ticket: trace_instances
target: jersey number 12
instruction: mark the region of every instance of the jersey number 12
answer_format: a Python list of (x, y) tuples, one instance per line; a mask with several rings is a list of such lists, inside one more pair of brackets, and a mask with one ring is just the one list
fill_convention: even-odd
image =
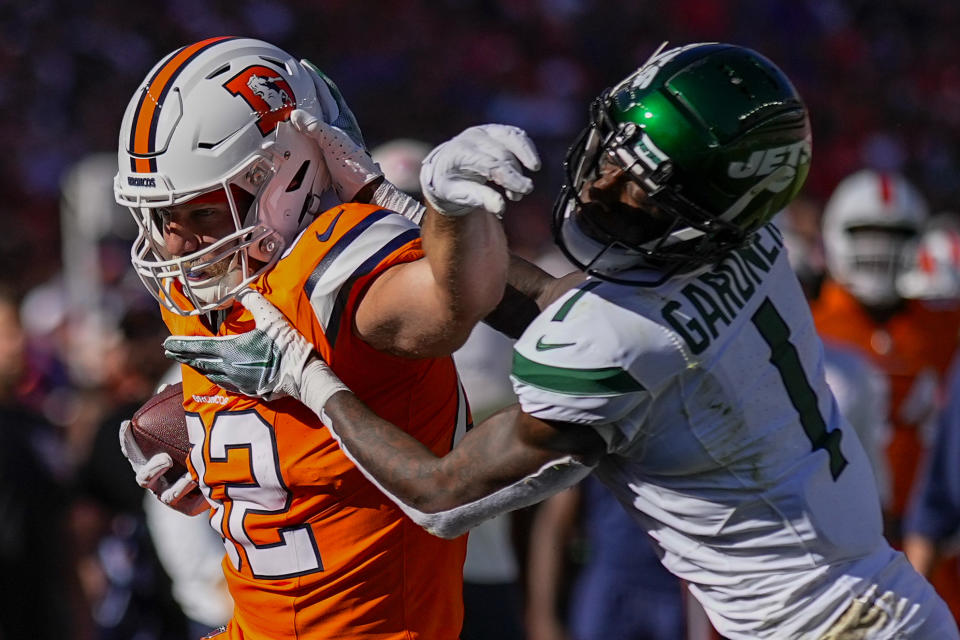
[(245, 459), (249, 460), (249, 477), (245, 479), (239, 474), (236, 481), (223, 483), (224, 501), (212, 499), (210, 487), (202, 483), (200, 488), (217, 505), (211, 518), (211, 524), (223, 537), (228, 557), (239, 572), (245, 561), (254, 577), (269, 579), (289, 578), (324, 570), (311, 526), (307, 523), (273, 529), (270, 533), (259, 532), (266, 540), (255, 541), (248, 531), (247, 518), (261, 516), (281, 518), (290, 507), (291, 495), (282, 478), (273, 428), (254, 411), (218, 412), (207, 436), (199, 415), (187, 413), (187, 423), (192, 442), (198, 443), (191, 454), (191, 459), (200, 477), (204, 479), (207, 462), (197, 447), (206, 447), (211, 464), (228, 463), (231, 456), (246, 450)]

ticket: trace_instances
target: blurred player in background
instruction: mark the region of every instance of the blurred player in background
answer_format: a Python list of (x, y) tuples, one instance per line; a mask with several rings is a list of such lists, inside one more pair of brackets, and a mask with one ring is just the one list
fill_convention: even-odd
[(931, 217), (925, 226), (913, 259), (909, 261), (907, 267), (898, 279), (898, 288), (904, 298), (926, 300), (928, 305), (941, 308), (957, 307), (960, 303), (960, 214), (952, 211), (941, 211)]
[[(629, 640), (682, 640), (688, 637), (681, 582), (662, 566), (646, 532), (595, 476), (589, 476), (579, 484), (549, 498), (539, 505), (532, 525), (529, 561), (527, 618), (529, 640), (598, 640), (610, 638)], [(573, 539), (581, 556), (575, 576), (565, 576), (566, 555)]]
[(147, 640), (181, 640), (187, 632), (185, 618), (171, 594), (171, 582), (161, 566), (149, 532), (144, 510), (144, 491), (130, 480), (130, 469), (117, 446), (117, 426), (151, 396), (160, 378), (170, 365), (156, 346), (167, 332), (148, 296), (142, 295), (126, 311), (120, 320), (117, 335), (111, 339), (104, 337), (100, 357), (104, 387), (99, 401), (109, 409), (102, 417), (90, 444), (79, 460), (76, 474), (77, 498), (74, 504), (74, 543), (70, 546), (76, 555), (82, 581), (96, 625), (98, 638), (143, 638)]
[[(517, 561), (511, 536), (511, 515), (507, 514), (484, 522), (469, 533), (463, 570), (464, 623), (459, 640), (521, 640), (523, 636), (521, 611), (523, 606)], [(481, 421), (491, 414), (516, 401), (508, 378), (513, 344), (509, 339), (481, 322), (475, 326), (465, 344), (453, 354), (459, 377), (469, 404), (473, 420)], [(415, 199), (422, 200), (420, 181), (421, 164), (432, 148), (423, 141), (407, 138), (396, 138), (371, 149), (371, 157), (380, 167), (386, 180)]]
[[(886, 450), (890, 476), (890, 497), (884, 506), (886, 536), (895, 547), (902, 546), (902, 520), (910, 494), (918, 475), (919, 464), (934, 428), (945, 373), (956, 353), (960, 334), (960, 309), (936, 308), (923, 301), (905, 298), (900, 285), (929, 216), (924, 197), (902, 175), (863, 169), (840, 182), (824, 208), (823, 237), (829, 276), (812, 308), (818, 332), (828, 341), (854, 346), (861, 350), (888, 379), (890, 435)], [(960, 586), (954, 558), (932, 573), (932, 582), (950, 605), (955, 617), (960, 616)]]
[(945, 407), (939, 416), (936, 434), (927, 455), (905, 522), (904, 550), (915, 568), (924, 575), (930, 575), (944, 555), (955, 555), (957, 551), (957, 535), (960, 530), (960, 466), (956, 463), (960, 456), (960, 360), (954, 365), (948, 381)]
[[(687, 581), (719, 631), (731, 640), (765, 638), (958, 638), (956, 625), (930, 585), (882, 537), (880, 507), (868, 458), (839, 412), (822, 375), (820, 344), (807, 306), (770, 219), (798, 193), (810, 164), (810, 134), (806, 108), (788, 80), (776, 66), (755, 52), (731, 45), (697, 44), (661, 52), (593, 103), (590, 124), (568, 154), (568, 183), (555, 206), (555, 237), (570, 259), (592, 278), (558, 282), (542, 273), (511, 273), (511, 281), (546, 306), (516, 343), (512, 378), (520, 402), (479, 425), (442, 458), (363, 406), (318, 359), (284, 358), (279, 375), (252, 382), (241, 364), (285, 344), (310, 345), (263, 296), (253, 292), (243, 298), (259, 327), (248, 335), (217, 342), (175, 337), (164, 342), (170, 355), (204, 369), (211, 378), (249, 394), (292, 393), (322, 418), (349, 456), (413, 519), (437, 535), (455, 536), (488, 517), (541, 500), (595, 472), (650, 533), (666, 568)], [(427, 201), (449, 204), (463, 192), (431, 179), (429, 167), (421, 175)], [(484, 165), (479, 150), (456, 138), (438, 148), (456, 147), (471, 169), (486, 165), (486, 177), (499, 175), (499, 164)]]
[[(914, 489), (904, 525), (904, 551), (918, 571), (928, 576), (947, 559), (958, 554), (957, 536), (960, 529), (960, 469), (956, 462), (960, 457), (960, 358), (956, 358), (948, 375), (944, 393), (944, 405), (938, 416), (933, 440), (927, 450), (919, 479)], [(960, 301), (960, 226), (956, 213), (942, 212), (933, 217), (924, 231), (916, 259), (900, 280), (901, 289), (909, 296), (923, 299), (942, 308), (956, 307)], [(948, 570), (959, 571), (955, 558), (946, 562)]]
[[(506, 244), (498, 219), (473, 205), (426, 211), (422, 227), (381, 207), (390, 202), (401, 210), (412, 201), (386, 183), (363, 147), (356, 124), (335, 88), (315, 68), (266, 43), (242, 38), (213, 38), (173, 51), (155, 66), (131, 100), (121, 126), (116, 200), (130, 207), (141, 231), (131, 253), (134, 269), (160, 304), (171, 332), (217, 340), (252, 328), (250, 317), (234, 299), (248, 285), (264, 292), (293, 318), (332, 365), (375, 408), (400, 424), (441, 455), (470, 421), (450, 353), (464, 342), (472, 326), (494, 306), (504, 290)], [(171, 484), (162, 476), (173, 464), (167, 453), (145, 458), (125, 422), (120, 441), (141, 485), (153, 489), (164, 502), (190, 515), (210, 511), (210, 523), (225, 539), (223, 567), (236, 609), (223, 638), (267, 639), (348, 637), (373, 639), (456, 638), (462, 623), (461, 580), (466, 539), (440, 541), (414, 525), (358, 472), (309, 410), (289, 399), (262, 401), (224, 392), (195, 369), (183, 368), (184, 401), (192, 445), (191, 472)], [(480, 134), (499, 138), (531, 168), (539, 163), (531, 144), (516, 130), (491, 124)], [(517, 198), (533, 186), (515, 159), (499, 177)], [(435, 155), (438, 180), (459, 169), (457, 157)], [(246, 369), (254, 377), (268, 373), (270, 364), (261, 360)], [(410, 217), (419, 218), (423, 208), (413, 203)], [(350, 202), (372, 198), (378, 206)]]

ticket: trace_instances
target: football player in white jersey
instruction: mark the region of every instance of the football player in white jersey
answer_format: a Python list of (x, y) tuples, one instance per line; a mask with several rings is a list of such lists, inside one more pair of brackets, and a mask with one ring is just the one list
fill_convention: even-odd
[[(516, 261), (510, 283), (544, 308), (516, 342), (512, 378), (519, 403), (488, 418), (442, 458), (367, 410), (328, 370), (304, 366), (306, 345), (282, 315), (255, 294), (242, 298), (257, 319), (257, 329), (229, 343), (170, 338), (167, 354), (204, 371), (212, 381), (251, 395), (290, 394), (315, 411), (366, 475), (421, 525), (440, 536), (455, 537), (487, 517), (538, 501), (595, 472), (652, 536), (665, 567), (687, 582), (720, 633), (730, 639), (958, 638), (956, 624), (932, 588), (881, 535), (880, 505), (867, 458), (824, 381), (822, 350), (805, 300), (771, 219), (800, 190), (810, 163), (810, 132), (805, 106), (782, 71), (758, 53), (731, 45), (697, 44), (661, 52), (593, 103), (590, 124), (571, 148), (567, 161), (568, 181), (554, 210), (555, 241), (584, 274), (556, 281)], [(437, 180), (429, 155), (420, 174), (426, 199), (443, 212), (490, 195), (484, 181), (497, 173), (498, 149), (454, 138), (463, 157), (475, 157), (475, 171), (463, 171), (459, 180)], [(251, 373), (250, 356), (260, 346), (272, 347), (275, 370)]]

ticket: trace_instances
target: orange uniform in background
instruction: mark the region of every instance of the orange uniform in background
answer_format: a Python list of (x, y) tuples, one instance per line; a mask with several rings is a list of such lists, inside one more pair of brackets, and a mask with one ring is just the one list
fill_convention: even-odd
[[(939, 398), (947, 371), (960, 343), (960, 310), (952, 307), (940, 309), (916, 300), (905, 300), (903, 308), (882, 325), (870, 317), (855, 297), (836, 283), (828, 280), (824, 285), (819, 297), (811, 304), (817, 330), (823, 338), (859, 347), (888, 378), (890, 391), (890, 423), (892, 431), (886, 451), (891, 475), (891, 501), (883, 508), (888, 524), (887, 536), (895, 546), (900, 547), (902, 534), (900, 526), (928, 442), (933, 419), (940, 405)], [(943, 561), (932, 576), (932, 581), (951, 608), (956, 618), (960, 619), (960, 584), (956, 557)]]
[[(432, 536), (411, 521), (355, 468), (313, 412), (289, 397), (269, 403), (225, 392), (189, 367), (183, 368), (185, 403), (193, 448), (190, 463), (204, 493), (216, 503), (210, 523), (224, 538), (227, 552), (222, 565), (237, 608), (224, 638), (266, 640), (347, 638), (369, 640), (455, 640), (462, 625), (462, 569), (467, 536), (451, 541)], [(385, 268), (422, 257), (418, 227), (409, 221), (370, 205), (346, 204), (322, 213), (301, 235), (276, 266), (254, 284), (308, 338), (341, 379), (375, 412), (406, 430), (439, 455), (451, 450), (456, 430), (465, 431), (469, 415), (451, 358), (407, 360), (376, 351), (352, 332), (354, 311), (365, 289)], [(251, 315), (236, 303), (214, 335), (235, 335), (255, 328)], [(183, 317), (164, 312), (165, 321), (174, 335), (213, 335), (198, 317)]]

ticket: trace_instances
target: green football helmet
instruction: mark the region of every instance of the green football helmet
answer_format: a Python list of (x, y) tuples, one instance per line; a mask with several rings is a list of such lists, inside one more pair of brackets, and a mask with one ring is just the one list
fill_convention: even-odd
[[(811, 156), (811, 135), (806, 109), (795, 88), (773, 63), (752, 50), (728, 44), (702, 43), (656, 52), (650, 60), (616, 86), (604, 91), (591, 105), (591, 122), (567, 152), (565, 184), (553, 210), (554, 240), (572, 262), (591, 275), (626, 284), (657, 286), (676, 273), (718, 261), (731, 250), (743, 245), (798, 193), (807, 175)], [(596, 214), (596, 203), (584, 207), (584, 190), (597, 178), (602, 161), (615, 164), (645, 191), (644, 208)], [(613, 230), (609, 223), (610, 215), (638, 217)], [(624, 271), (638, 268), (645, 273), (627, 275)]]

